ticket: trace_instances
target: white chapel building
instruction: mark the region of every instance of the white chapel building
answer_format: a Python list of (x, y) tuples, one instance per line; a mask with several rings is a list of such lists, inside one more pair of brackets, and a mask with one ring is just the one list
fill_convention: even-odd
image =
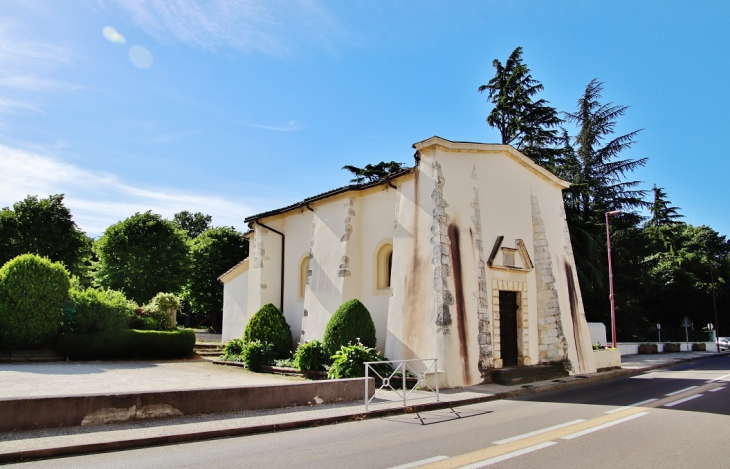
[(376, 325), (377, 347), (388, 359), (437, 358), (449, 387), (478, 384), (495, 369), (561, 362), (573, 373), (591, 373), (596, 371), (561, 194), (569, 185), (508, 145), (456, 142), (434, 137), (415, 144), (415, 166), (375, 182), (346, 186), (304, 200), (290, 206), (248, 217), (251, 255), (219, 278), (224, 284), (223, 342), (241, 336), (248, 320), (263, 304), (272, 303), (281, 309), (291, 327), (294, 343), (322, 338), (329, 319), (343, 302), (357, 298), (368, 308)]

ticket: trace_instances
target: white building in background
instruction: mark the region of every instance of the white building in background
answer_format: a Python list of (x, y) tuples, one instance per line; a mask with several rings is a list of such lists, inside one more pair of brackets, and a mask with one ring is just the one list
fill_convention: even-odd
[(370, 310), (376, 327), (378, 347), (389, 359), (438, 358), (449, 387), (479, 384), (492, 369), (563, 361), (572, 372), (589, 373), (596, 371), (564, 210), (562, 192), (569, 184), (542, 168), (510, 146), (449, 141), (436, 136), (415, 144), (415, 166), (377, 182), (338, 188), (287, 207), (249, 217), (250, 257), (219, 277), (224, 284), (223, 341), (241, 336), (249, 317), (268, 302), (280, 307), (292, 329), (294, 343), (322, 338), (328, 320), (342, 303), (357, 297)]

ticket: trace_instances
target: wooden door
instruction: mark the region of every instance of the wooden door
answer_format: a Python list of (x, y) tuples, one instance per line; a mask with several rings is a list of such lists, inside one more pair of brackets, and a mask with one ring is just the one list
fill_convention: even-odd
[(503, 361), (503, 367), (513, 366), (517, 366), (518, 362), (517, 312), (517, 292), (507, 291), (499, 291), (500, 334), (500, 345), (501, 357)]

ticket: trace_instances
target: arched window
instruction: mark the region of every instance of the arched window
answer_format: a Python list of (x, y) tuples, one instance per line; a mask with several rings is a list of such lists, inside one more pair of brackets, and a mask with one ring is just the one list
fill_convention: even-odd
[(393, 248), (392, 244), (386, 243), (378, 250), (376, 257), (376, 287), (378, 290), (389, 289), (391, 285), (391, 277), (393, 257)]
[(300, 264), (299, 275), (299, 288), (298, 295), (300, 301), (303, 301), (305, 294), (308, 276), (309, 256), (305, 256), (302, 260)]

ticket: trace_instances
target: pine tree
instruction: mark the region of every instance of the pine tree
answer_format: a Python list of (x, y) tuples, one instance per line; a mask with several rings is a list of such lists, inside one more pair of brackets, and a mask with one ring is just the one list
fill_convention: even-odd
[(487, 119), (487, 123), (501, 133), (501, 143), (511, 145), (541, 165), (554, 169), (560, 151), (553, 146), (560, 143), (560, 136), (558, 130), (562, 121), (554, 108), (549, 106), (549, 102), (543, 99), (532, 99), (545, 88), (540, 82), (532, 77), (531, 72), (522, 59), (523, 47), (516, 47), (504, 65), (496, 58), (493, 62), (495, 76), (486, 84), (477, 88), (480, 93), (487, 91), (488, 103), (494, 105)]

